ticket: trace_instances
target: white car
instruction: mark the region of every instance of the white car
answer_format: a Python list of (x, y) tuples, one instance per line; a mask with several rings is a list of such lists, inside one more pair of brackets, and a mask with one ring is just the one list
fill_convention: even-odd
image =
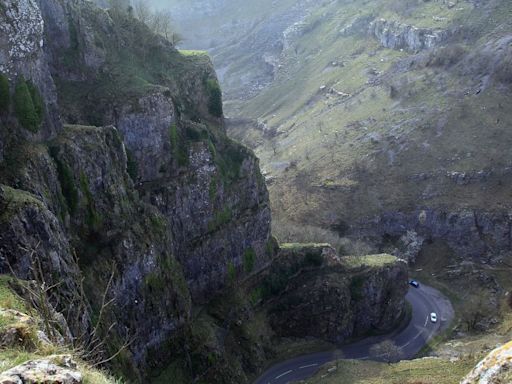
[(433, 311), (430, 315), (430, 319), (432, 323), (437, 323), (437, 314), (434, 312)]

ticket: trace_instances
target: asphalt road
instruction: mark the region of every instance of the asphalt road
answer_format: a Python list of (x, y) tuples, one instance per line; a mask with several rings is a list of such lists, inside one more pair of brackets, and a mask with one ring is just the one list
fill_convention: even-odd
[[(346, 359), (358, 359), (381, 360), (378, 356), (373, 356), (370, 352), (371, 347), (385, 340), (391, 340), (401, 349), (401, 360), (412, 359), (431, 338), (448, 327), (454, 316), (453, 308), (449, 300), (438, 291), (430, 287), (420, 284), (420, 288), (410, 288), (406, 298), (412, 307), (412, 316), (408, 326), (390, 334), (366, 338), (360, 341), (340, 347), (341, 354), (337, 351), (322, 352), (302, 356), (288, 360), (273, 366), (259, 377), (253, 384), (280, 384), (291, 383), (306, 379), (314, 375), (322, 365), (336, 359), (336, 355)], [(432, 323), (429, 318), (430, 312), (436, 312), (438, 316), (438, 323)]]

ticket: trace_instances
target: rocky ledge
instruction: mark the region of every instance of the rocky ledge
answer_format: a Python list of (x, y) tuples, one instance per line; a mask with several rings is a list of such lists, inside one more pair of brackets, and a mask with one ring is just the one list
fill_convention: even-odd
[(261, 284), (265, 292), (270, 291), (273, 295), (265, 305), (268, 309), (270, 325), (278, 335), (286, 337), (314, 337), (331, 342), (341, 342), (352, 337), (364, 335), (369, 332), (386, 332), (396, 327), (404, 315), (408, 273), (406, 262), (389, 255), (374, 255), (362, 257), (339, 257), (329, 245), (314, 245), (284, 244), (279, 255)]
[(84, 381), (81, 372), (78, 370), (77, 365), (70, 356), (53, 356), (39, 360), (32, 360), (6, 371), (0, 375), (0, 384), (38, 383), (55, 384), (80, 384)]
[(508, 383), (512, 382), (512, 342), (510, 342), (494, 350), (474, 368), (472, 372), (460, 383), (462, 384), (493, 384)]
[(380, 42), (383, 47), (393, 49), (404, 49), (410, 51), (418, 51), (431, 48), (438, 45), (444, 41), (449, 37), (449, 32), (441, 29), (421, 28), (405, 24), (395, 21), (386, 20), (381, 18), (370, 23), (369, 32), (372, 35)]

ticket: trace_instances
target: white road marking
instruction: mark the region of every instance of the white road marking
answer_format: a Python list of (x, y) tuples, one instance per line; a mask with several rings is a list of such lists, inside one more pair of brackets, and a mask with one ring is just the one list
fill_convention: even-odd
[(320, 365), (317, 363), (313, 364), (307, 365), (304, 366), (302, 366), (298, 369), (303, 369), (312, 367)]
[(292, 370), (290, 370), (274, 378), (277, 379), (278, 379), (282, 377), (291, 373), (292, 372), (294, 371)]
[(429, 318), (428, 314), (425, 322), (424, 327), (426, 327), (429, 319)]
[(420, 336), (422, 335), (423, 331), (422, 329), (422, 331), (418, 333), (415, 337), (410, 340), (405, 344), (401, 346), (399, 346), (400, 349), (404, 348), (408, 346), (410, 344)]

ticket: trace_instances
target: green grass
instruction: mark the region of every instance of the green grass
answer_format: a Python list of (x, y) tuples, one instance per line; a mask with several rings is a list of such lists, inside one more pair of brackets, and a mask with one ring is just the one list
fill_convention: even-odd
[(38, 90), (33, 83), (27, 81), (21, 76), (16, 83), (14, 95), (14, 107), (16, 116), (20, 124), (26, 129), (34, 133), (38, 132), (40, 126), (42, 122), (44, 114), (44, 107), (43, 100)]
[[(371, 0), (363, 8), (357, 3), (317, 5), (304, 22), (307, 32), (300, 35), (282, 55), (282, 67), (277, 73), (274, 83), (248, 102), (227, 100), (225, 109), (229, 115), (252, 118), (267, 125), (268, 131), (277, 130), (276, 137), (266, 137), (262, 130), (244, 126), (230, 130), (233, 137), (253, 147), (260, 158), (262, 166), (275, 180), (269, 187), (274, 217), (302, 224), (326, 226), (326, 211), (349, 223), (379, 214), (382, 210), (409, 209), (419, 202), (428, 187), (435, 190), (425, 204), (439, 206), (453, 206), (453, 196), (458, 196), (456, 206), (487, 206), (488, 195), (476, 186), (458, 187), (440, 177), (420, 183), (408, 181), (411, 175), (448, 168), (461, 171), (472, 171), (494, 166), (481, 148), (481, 142), (487, 142), (494, 159), (501, 158), (511, 144), (510, 134), (503, 131), (511, 122), (510, 114), (496, 108), (497, 100), (509, 100), (509, 95), (490, 92), (477, 98), (462, 98), (452, 91), (468, 88), (467, 79), (445, 68), (413, 67), (404, 72), (396, 71), (394, 65), (409, 53), (381, 48), (377, 41), (364, 34), (341, 36), (338, 31), (355, 19), (363, 16), (382, 17), (421, 27), (438, 28), (462, 24), (470, 17), (468, 28), (489, 23), (479, 10), (471, 11), (467, 4), (459, 4), (451, 9), (438, 2), (404, 2), (396, 0)], [(491, 19), (507, 24), (503, 14), (510, 14), (510, 5), (503, 4)], [(492, 188), (492, 204), (506, 201), (505, 188)], [(447, 126), (439, 137), (433, 132), (446, 112)], [(379, 84), (369, 84), (370, 72), (384, 74)], [(331, 88), (347, 93), (350, 97), (340, 97), (327, 91)], [(399, 89), (397, 97), (391, 97), (390, 90), (391, 83)], [(222, 63), (224, 53), (215, 51), (215, 60)], [(233, 72), (248, 73), (247, 63)], [(449, 159), (459, 151), (462, 158), (452, 163)], [(282, 163), (294, 163), (296, 167), (277, 167)], [(244, 62), (246, 57), (233, 57), (235, 61)], [(415, 12), (404, 11), (410, 3)], [(231, 94), (227, 80), (225, 94)], [(504, 123), (500, 128), (496, 123), (497, 119)]]
[(252, 247), (245, 250), (243, 256), (243, 263), (244, 269), (247, 274), (252, 272), (253, 271), (256, 259), (256, 254), (253, 248)]
[(280, 248), (284, 250), (292, 250), (297, 251), (310, 249), (321, 250), (324, 248), (329, 247), (331, 246), (329, 244), (313, 243), (305, 244), (301, 243), (282, 243), (284, 244), (280, 244)]
[(207, 51), (199, 50), (179, 50), (180, 54), (181, 54), (184, 56), (208, 56), (208, 52)]
[(376, 268), (382, 267), (388, 265), (392, 265), (397, 263), (398, 259), (397, 257), (387, 254), (381, 254), (379, 255), (353, 256), (345, 256), (341, 258), (344, 265), (349, 268), (369, 267)]
[(8, 111), (10, 106), (10, 97), (9, 82), (7, 77), (2, 73), (0, 73), (0, 113), (4, 113)]
[(0, 308), (11, 309), (16, 310), (22, 312), (26, 312), (26, 306), (23, 300), (17, 295), (13, 292), (9, 285), (9, 283), (14, 280), (11, 276), (5, 275), (0, 275)]
[(5, 199), (6, 204), (3, 212), (0, 212), (0, 222), (10, 220), (11, 217), (24, 207), (29, 206), (35, 206), (41, 209), (45, 209), (44, 204), (33, 195), (27, 192), (16, 189), (2, 185), (0, 185), (3, 191)]
[(72, 169), (70, 167), (66, 162), (62, 160), (58, 147), (54, 146), (50, 148), (50, 153), (56, 165), (57, 169), (58, 177), (63, 195), (66, 201), (68, 210), (72, 215), (76, 212), (79, 206), (79, 195), (77, 186), (75, 180), (75, 176)]
[[(433, 358), (404, 361), (399, 363), (390, 365), (384, 363), (343, 360), (338, 362), (338, 367), (336, 370), (336, 363), (330, 363), (321, 370), (314, 378), (305, 381), (309, 384), (421, 384), (455, 384), (460, 382), (471, 370), (478, 361), (474, 358), (466, 358), (453, 362), (446, 360)], [(328, 372), (333, 367), (334, 371)]]
[(208, 230), (211, 232), (215, 231), (223, 226), (227, 224), (231, 221), (233, 213), (231, 208), (229, 207), (223, 207), (225, 208), (216, 212), (215, 213), (213, 217), (208, 224)]
[[(0, 372), (7, 370), (31, 360), (46, 358), (50, 356), (64, 354), (69, 354), (73, 355), (75, 351), (70, 350), (61, 346), (42, 344), (36, 335), (37, 327), (40, 321), (36, 318), (29, 322), (19, 321), (16, 316), (5, 313), (0, 315), (0, 333), (4, 327), (14, 327), (23, 338), (20, 342), (24, 343), (23, 347), (19, 346), (15, 346), (3, 345), (0, 351)], [(0, 275), (0, 309), (9, 309), (25, 313), (37, 313), (32, 310), (27, 310), (27, 306), (25, 302), (11, 290), (9, 283), (14, 279), (10, 276), (4, 275)], [(120, 380), (111, 377), (105, 373), (93, 368), (76, 357), (74, 360), (78, 362), (79, 370), (83, 375), (85, 384), (122, 384)]]

